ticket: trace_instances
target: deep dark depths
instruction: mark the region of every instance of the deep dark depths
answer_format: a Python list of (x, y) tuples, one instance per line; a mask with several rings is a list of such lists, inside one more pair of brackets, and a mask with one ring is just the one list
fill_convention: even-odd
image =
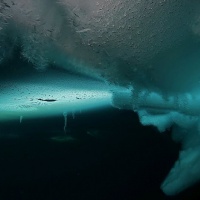
[(88, 199), (96, 200), (113, 199), (117, 200), (142, 199), (199, 199), (200, 195), (198, 185), (173, 198), (165, 196), (159, 188), (161, 183), (176, 159), (178, 155), (179, 145), (172, 142), (170, 138), (170, 131), (163, 134), (158, 133), (156, 129), (152, 127), (143, 127), (139, 122), (136, 114), (130, 111), (124, 111), (111, 108), (106, 109), (75, 114), (75, 120), (70, 114), (68, 117), (68, 126), (67, 137), (63, 131), (63, 117), (46, 118), (29, 120), (24, 119), (21, 125), (18, 120), (0, 124), (1, 131), (0, 146), (0, 196), (1, 200), (29, 199), (30, 200), (47, 199), (59, 200), (63, 199), (74, 200), (79, 199), (83, 200)]

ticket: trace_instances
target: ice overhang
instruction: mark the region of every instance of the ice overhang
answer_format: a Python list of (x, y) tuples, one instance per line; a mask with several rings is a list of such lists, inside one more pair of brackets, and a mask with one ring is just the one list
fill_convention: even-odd
[(22, 116), (31, 118), (36, 117), (49, 116), (62, 114), (64, 112), (76, 112), (82, 110), (95, 109), (101, 107), (107, 106), (111, 104), (111, 99), (112, 95), (107, 85), (99, 81), (94, 80), (89, 78), (85, 78), (75, 75), (70, 75), (62, 72), (52, 71), (51, 70), (47, 72), (35, 73), (34, 75), (23, 77), (20, 79), (5, 80), (0, 82), (1, 91), (0, 104), (0, 120), (13, 119)]

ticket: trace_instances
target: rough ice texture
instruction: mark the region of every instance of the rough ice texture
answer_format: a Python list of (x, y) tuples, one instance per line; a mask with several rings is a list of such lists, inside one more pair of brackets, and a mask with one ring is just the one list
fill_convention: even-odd
[[(44, 70), (51, 64), (99, 78), (109, 83), (124, 87), (124, 92), (113, 91), (113, 103), (115, 107), (130, 109), (138, 112), (141, 122), (145, 125), (149, 124), (156, 125), (161, 132), (172, 126), (176, 136), (182, 137), (183, 147), (179, 160), (161, 187), (166, 194), (175, 194), (197, 181), (200, 176), (199, 144), (193, 145), (193, 138), (200, 138), (199, 125), (200, 108), (199, 104), (200, 68), (200, 0), (194, 0), (122, 0), (83, 0), (57, 0), (11, 0), (0, 0), (0, 62), (4, 62), (12, 57), (12, 52), (18, 48), (22, 57), (33, 64), (38, 70)], [(189, 134), (183, 134), (182, 130), (186, 130)], [(188, 167), (191, 163), (194, 167)]]

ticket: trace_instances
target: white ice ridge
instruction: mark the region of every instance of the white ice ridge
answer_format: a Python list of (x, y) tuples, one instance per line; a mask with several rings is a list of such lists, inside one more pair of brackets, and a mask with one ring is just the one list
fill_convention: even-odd
[(20, 80), (16, 80), (2, 81), (0, 83), (1, 92), (0, 97), (0, 120), (16, 119), (20, 117), (20, 123), (22, 122), (22, 118), (28, 118), (48, 116), (55, 115), (62, 115), (66, 116), (65, 113), (74, 112), (81, 110), (95, 109), (99, 107), (103, 107), (111, 105), (111, 92), (109, 92), (107, 85), (101, 82), (89, 79), (90, 78), (81, 78), (77, 76), (69, 75), (65, 73), (58, 72), (53, 70), (44, 73), (32, 75)]

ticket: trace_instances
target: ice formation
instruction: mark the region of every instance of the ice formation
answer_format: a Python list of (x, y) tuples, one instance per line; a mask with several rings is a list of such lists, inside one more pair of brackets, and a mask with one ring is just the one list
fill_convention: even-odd
[(20, 116), (20, 124), (21, 124), (23, 120), (23, 116)]
[[(74, 71), (97, 78), (111, 85), (117, 86), (112, 92), (112, 104), (120, 108), (133, 110), (138, 113), (142, 124), (156, 126), (161, 132), (172, 126), (173, 139), (182, 143), (182, 150), (177, 161), (161, 187), (166, 194), (174, 195), (200, 180), (200, 88), (200, 0), (194, 0), (119, 0), (83, 0), (58, 0), (0, 0), (0, 60), (3, 69), (3, 63), (11, 57), (17, 47), (20, 52), (20, 56), (32, 64), (39, 70), (43, 71), (51, 65), (55, 65), (70, 71)], [(19, 99), (8, 104), (4, 94), (1, 89), (0, 109), (2, 114), (4, 106), (11, 111), (16, 108)], [(42, 104), (50, 104), (43, 94), (39, 92), (38, 101)], [(22, 84), (25, 88), (35, 87), (27, 81)], [(49, 84), (44, 83), (41, 91), (48, 91)], [(58, 97), (66, 102), (59, 91), (52, 101)], [(64, 92), (65, 85), (57, 90)], [(24, 109), (32, 112), (33, 106)], [(48, 106), (48, 113), (55, 107)], [(33, 94), (27, 94), (28, 98), (33, 98)], [(11, 94), (16, 96), (16, 88)], [(20, 116), (25, 113), (16, 113)], [(125, 89), (117, 90), (117, 87)]]
[[(108, 86), (101, 82), (87, 77), (81, 77), (77, 75), (68, 74), (64, 72), (60, 72), (57, 70), (48, 70), (47, 72), (39, 73), (33, 71), (31, 74), (25, 76), (18, 74), (11, 79), (7, 79), (1, 78), (0, 83), (1, 92), (0, 105), (0, 120), (19, 119), (21, 124), (24, 118), (28, 118), (41, 117), (55, 115), (63, 115), (66, 120), (67, 113), (73, 113), (76, 111), (82, 110), (95, 109), (99, 107), (103, 107), (107, 106), (111, 104), (111, 99), (112, 95), (110, 91)], [(65, 121), (64, 131), (66, 131), (66, 125), (67, 121)]]
[(64, 127), (63, 128), (65, 134), (67, 131), (67, 112), (63, 112), (64, 122)]

